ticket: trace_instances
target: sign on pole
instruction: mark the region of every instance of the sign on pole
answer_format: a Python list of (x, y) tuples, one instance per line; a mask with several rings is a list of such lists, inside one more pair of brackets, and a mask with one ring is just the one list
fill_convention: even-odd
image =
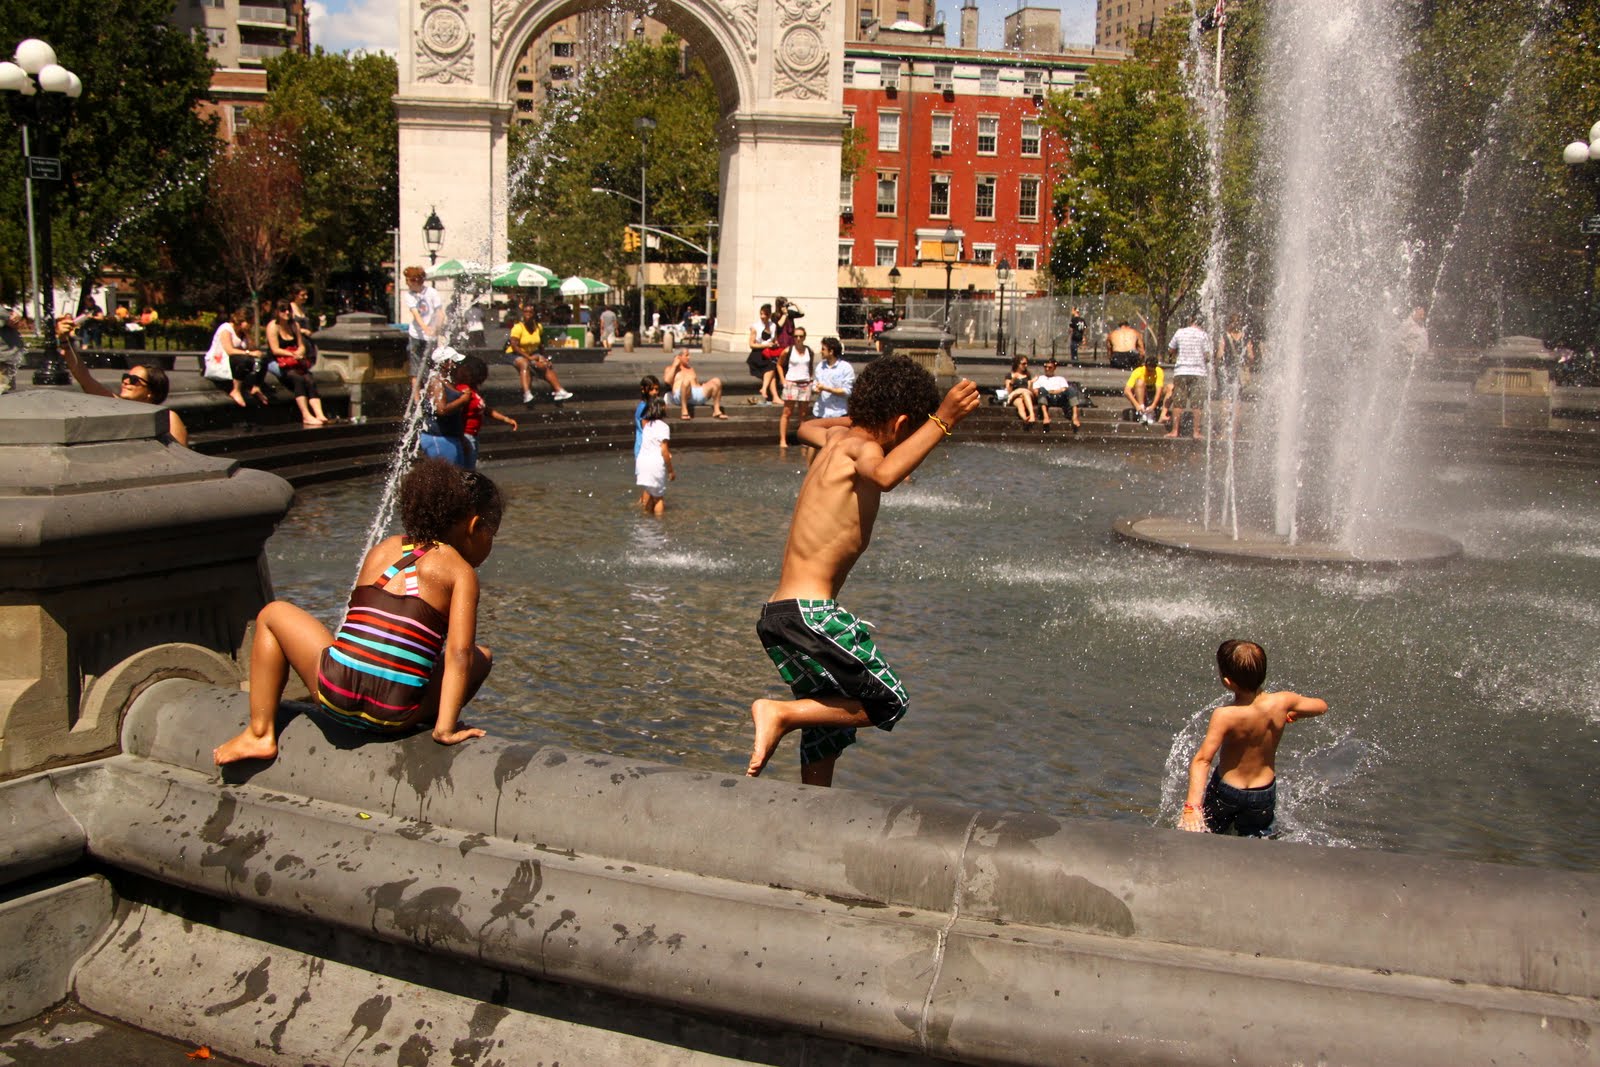
[(27, 159), (28, 169), (28, 177), (32, 180), (60, 181), (62, 177), (61, 162), (59, 158), (35, 156), (29, 155)]
[(1580, 223), (1580, 232), (1586, 235), (1600, 235), (1600, 214), (1587, 217)]

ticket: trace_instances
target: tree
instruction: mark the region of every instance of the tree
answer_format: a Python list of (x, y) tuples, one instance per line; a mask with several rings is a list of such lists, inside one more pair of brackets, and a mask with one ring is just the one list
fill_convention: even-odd
[[(638, 206), (627, 198), (591, 192), (596, 186), (637, 198), (641, 157), (646, 164), (649, 226), (678, 231), (702, 246), (705, 242), (704, 222), (717, 218), (719, 148), (715, 137), (721, 110), (709, 75), (699, 60), (684, 64), (677, 42), (670, 37), (659, 44), (635, 41), (621, 47), (607, 65), (591, 70), (573, 93), (548, 103), (535, 126), (514, 131), (510, 146), (514, 181), (509, 237), (513, 258), (536, 261), (562, 274), (582, 274), (614, 279), (623, 276), (629, 260), (622, 251), (622, 230), (638, 217)], [(635, 118), (649, 117), (656, 122), (643, 155)], [(680, 247), (662, 258), (693, 258), (693, 253)]]
[[(215, 120), (200, 116), (196, 105), (209, 98), (210, 65), (204, 46), (170, 24), (171, 0), (123, 0), (112, 10), (93, 0), (60, 0), (47, 4), (0, 0), (0, 25), (7, 27), (6, 45), (34, 35), (52, 43), (62, 64), (82, 77), (83, 97), (72, 103), (46, 93), (34, 98), (49, 113), (34, 129), (34, 153), (60, 156), (65, 180), (52, 187), (52, 227), (57, 275), (84, 278), (110, 262), (147, 279), (157, 273), (167, 235), (184, 233), (172, 222), (200, 200), (215, 139)], [(11, 297), (24, 287), (28, 269), (20, 139), (10, 130), (0, 144), (0, 291)]]
[(319, 300), (331, 273), (341, 269), (364, 274), (390, 254), (389, 232), (396, 224), (398, 209), (397, 178), (398, 129), (392, 99), (399, 83), (395, 59), (381, 54), (331, 54), (318, 47), (310, 56), (288, 51), (267, 63), (268, 92), (261, 118), (271, 124), (290, 122), (296, 132), (293, 153), (303, 184), (302, 226), (293, 254), (309, 275)]
[(299, 132), (293, 123), (281, 119), (275, 122), (258, 121), (244, 132), (231, 149), (225, 149), (212, 166), (209, 190), (211, 214), (221, 239), (220, 253), (224, 266), (251, 291), (255, 330), (259, 332), (260, 296), (301, 233), (301, 178), (296, 160)]
[(1123, 64), (1096, 68), (1091, 91), (1080, 99), (1057, 94), (1048, 102), (1046, 119), (1065, 139), (1070, 159), (1054, 194), (1056, 216), (1062, 220), (1053, 243), (1050, 270), (1055, 279), (1100, 282), (1124, 291), (1147, 290), (1155, 312), (1158, 343), (1165, 343), (1171, 318), (1201, 284), (1210, 230), (1210, 208), (1206, 177), (1206, 149), (1202, 132), (1185, 95), (1180, 65), (1185, 43), (1186, 18), (1167, 17), (1152, 37), (1140, 42), (1134, 57)]

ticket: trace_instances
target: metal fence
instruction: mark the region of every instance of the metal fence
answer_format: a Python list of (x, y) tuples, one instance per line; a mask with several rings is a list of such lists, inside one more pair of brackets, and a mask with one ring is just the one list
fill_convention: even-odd
[[(1148, 327), (1145, 344), (1153, 349), (1160, 341), (1155, 336), (1149, 300), (1145, 294), (1099, 294), (1078, 297), (1005, 294), (1003, 332), (1000, 319), (1001, 301), (992, 293), (952, 292), (949, 306), (950, 324), (958, 348), (985, 348), (999, 354), (1003, 343), (1004, 354), (1042, 355), (1048, 353), (1064, 358), (1070, 353), (1070, 317), (1075, 307), (1087, 323), (1079, 358), (1083, 363), (1107, 362), (1106, 335), (1123, 320), (1138, 330)], [(945, 300), (943, 293), (901, 294), (894, 303), (900, 319), (943, 325), (945, 317)], [(883, 299), (842, 303), (839, 310), (840, 334), (847, 339), (861, 339), (873, 314), (889, 310), (890, 301)]]

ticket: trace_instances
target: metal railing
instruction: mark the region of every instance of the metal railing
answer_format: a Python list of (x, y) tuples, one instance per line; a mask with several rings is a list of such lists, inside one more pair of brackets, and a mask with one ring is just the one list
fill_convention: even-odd
[(286, 27), (290, 25), (290, 15), (284, 8), (240, 4), (238, 20), (244, 21), (277, 24)]

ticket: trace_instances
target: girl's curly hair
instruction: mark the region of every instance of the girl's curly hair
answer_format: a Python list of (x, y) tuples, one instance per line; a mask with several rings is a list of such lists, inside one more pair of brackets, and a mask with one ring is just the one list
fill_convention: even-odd
[(496, 484), (485, 475), (460, 469), (442, 460), (429, 458), (416, 462), (402, 483), (400, 509), (403, 529), (408, 540), (420, 543), (443, 543), (453, 527), (463, 520), (476, 516), (493, 528), (498, 528), (503, 515), (503, 498)]
[(847, 412), (853, 424), (871, 430), (880, 430), (889, 426), (898, 415), (906, 415), (916, 419), (930, 414), (938, 408), (940, 397), (936, 383), (931, 373), (905, 355), (890, 355), (872, 360), (858, 378), (848, 401)]

